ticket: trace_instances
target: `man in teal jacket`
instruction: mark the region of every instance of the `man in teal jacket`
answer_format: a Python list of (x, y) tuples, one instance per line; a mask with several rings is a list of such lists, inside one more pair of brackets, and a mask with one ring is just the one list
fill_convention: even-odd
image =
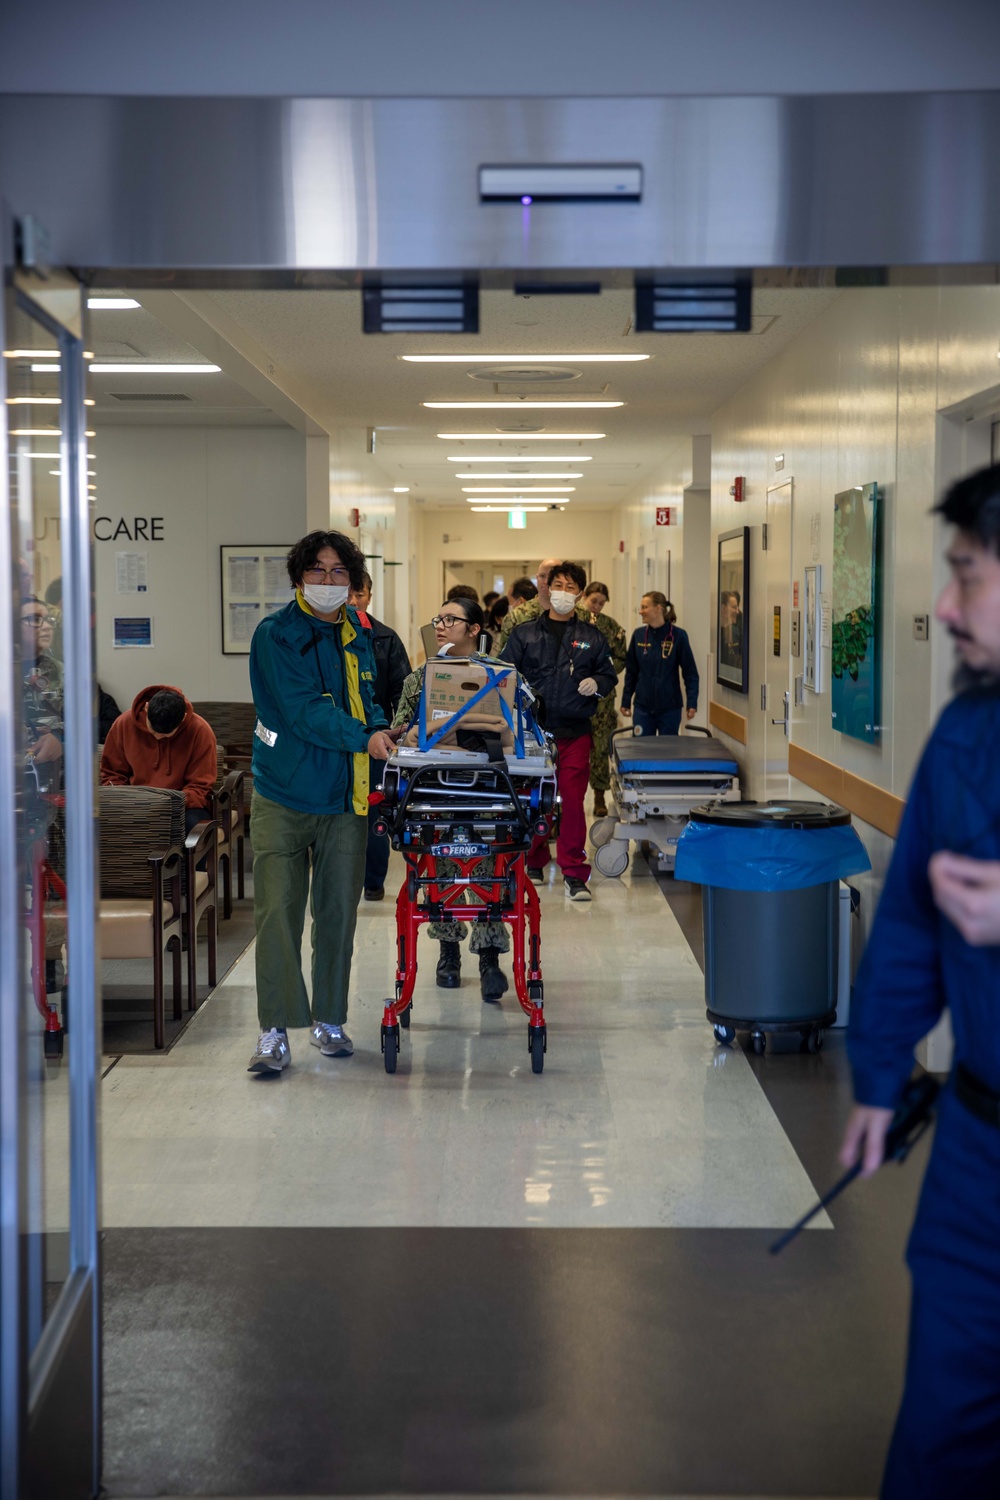
[[(311, 1042), (327, 1057), (349, 1057), (354, 1047), (345, 1030), (356, 914), (364, 876), (370, 759), (386, 760), (394, 748), (384, 715), (374, 698), (375, 665), (370, 636), (347, 603), (349, 591), (363, 586), (364, 558), (357, 546), (341, 533), (316, 531), (303, 538), (288, 554), (287, 564), (296, 599), (260, 623), (251, 642), (250, 675), (257, 716), (252, 761), (254, 784), (252, 803), (258, 1012), (261, 1031), (248, 1071), (266, 1075), (282, 1071), (290, 1061), (287, 1028), (309, 1026)], [(311, 872), (312, 1009), (301, 972), (301, 941)]]

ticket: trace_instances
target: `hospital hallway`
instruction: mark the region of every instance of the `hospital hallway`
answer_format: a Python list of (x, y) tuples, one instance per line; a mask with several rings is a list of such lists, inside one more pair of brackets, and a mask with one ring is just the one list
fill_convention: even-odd
[[(552, 880), (540, 890), (549, 1044), (543, 1075), (532, 1074), (517, 1000), (484, 1006), (468, 955), (460, 990), (438, 990), (426, 935), (412, 1018), (395, 1077), (385, 1075), (378, 1045), (381, 1004), (393, 981), (394, 903), (361, 903), (351, 995), (352, 1060), (325, 1059), (293, 1031), (291, 1068), (263, 1079), (244, 1071), (257, 1032), (251, 944), (166, 1055), (106, 1057), (101, 1100), (104, 1133), (105, 1485), (110, 1497), (399, 1494), (874, 1495), (900, 1389), (908, 1292), (899, 1264), (926, 1154), (855, 1187), (778, 1259), (767, 1247), (837, 1176), (836, 1146), (850, 1100), (842, 1031), (831, 1031), (816, 1057), (773, 1039), (764, 1058), (717, 1044), (705, 1016), (698, 893), (652, 869), (639, 851), (620, 881), (593, 875), (594, 902), (576, 906)], [(397, 890), (403, 861), (393, 854), (386, 894)]]

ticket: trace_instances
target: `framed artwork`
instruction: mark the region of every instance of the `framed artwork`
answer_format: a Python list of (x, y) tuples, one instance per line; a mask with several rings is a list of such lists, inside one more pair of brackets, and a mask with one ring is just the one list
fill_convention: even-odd
[(818, 564), (805, 567), (804, 607), (803, 616), (803, 681), (806, 688), (817, 694), (823, 692), (822, 669), (822, 569)]
[(749, 617), (749, 527), (741, 527), (718, 536), (716, 650), (716, 682), (744, 694), (749, 691), (749, 654), (746, 622)]
[(878, 740), (881, 726), (880, 515), (880, 490), (874, 482), (841, 492), (835, 496), (832, 602), (832, 667), (831, 704), (833, 728), (845, 734), (873, 744)]
[(292, 544), (268, 545), (224, 545), (220, 547), (222, 631), (222, 654), (249, 654), (252, 635), (262, 619), (287, 605), (295, 595), (287, 574), (286, 558)]

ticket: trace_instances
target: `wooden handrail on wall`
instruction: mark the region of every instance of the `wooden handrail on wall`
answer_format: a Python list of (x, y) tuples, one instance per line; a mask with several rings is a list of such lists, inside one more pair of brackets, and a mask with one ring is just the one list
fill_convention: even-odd
[(826, 759), (792, 743), (788, 750), (788, 766), (789, 774), (819, 792), (825, 797), (847, 809), (858, 818), (893, 838), (897, 837), (899, 827), (906, 804), (904, 800)]
[(747, 745), (747, 734), (748, 724), (746, 718), (721, 704), (710, 700), (708, 710), (708, 717), (710, 725), (728, 735), (743, 745)]

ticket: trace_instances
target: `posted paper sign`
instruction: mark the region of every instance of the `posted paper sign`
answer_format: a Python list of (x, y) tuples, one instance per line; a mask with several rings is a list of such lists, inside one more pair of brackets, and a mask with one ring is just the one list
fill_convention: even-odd
[(120, 594), (145, 593), (148, 589), (147, 563), (148, 553), (142, 552), (117, 551), (115, 555), (116, 579), (116, 592)]

